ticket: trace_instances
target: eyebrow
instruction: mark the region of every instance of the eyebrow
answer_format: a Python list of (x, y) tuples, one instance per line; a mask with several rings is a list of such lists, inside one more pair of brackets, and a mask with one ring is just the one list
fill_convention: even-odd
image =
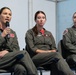
[(73, 18), (76, 18), (76, 16), (73, 16)]

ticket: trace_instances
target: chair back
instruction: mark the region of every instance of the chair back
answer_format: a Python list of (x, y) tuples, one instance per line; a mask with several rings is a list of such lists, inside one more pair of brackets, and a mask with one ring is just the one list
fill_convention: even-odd
[(65, 60), (68, 55), (68, 52), (65, 48), (63, 44), (63, 40), (60, 40), (58, 44), (58, 51), (62, 56)]

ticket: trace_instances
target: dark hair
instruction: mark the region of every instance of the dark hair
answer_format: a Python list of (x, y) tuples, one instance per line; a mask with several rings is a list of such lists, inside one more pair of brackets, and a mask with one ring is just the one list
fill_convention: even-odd
[(73, 16), (74, 18), (74, 16), (76, 13), (76, 12), (74, 12)]
[(34, 20), (36, 21), (37, 17), (38, 14), (41, 13), (45, 15), (45, 19), (46, 18), (46, 14), (42, 11), (37, 11), (35, 14)]
[(0, 9), (0, 15), (2, 13), (4, 9), (9, 9), (11, 12), (11, 9), (7, 7), (4, 7)]
[[(41, 13), (45, 15), (45, 19), (46, 18), (46, 14), (42, 11), (37, 11), (35, 14), (34, 20), (36, 21), (37, 17), (38, 14)], [(37, 26), (35, 25), (32, 29), (34, 32), (36, 37), (38, 35)]]

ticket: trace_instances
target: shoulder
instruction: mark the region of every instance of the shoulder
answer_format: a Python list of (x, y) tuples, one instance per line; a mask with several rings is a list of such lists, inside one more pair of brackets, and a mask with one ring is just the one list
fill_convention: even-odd
[(63, 33), (63, 35), (64, 35), (70, 32), (71, 30), (72, 32), (72, 28), (66, 28)]
[(32, 29), (28, 29), (30, 30), (27, 30), (26, 34), (31, 33), (34, 31)]
[(53, 36), (51, 31), (45, 30), (46, 34), (49, 36)]
[(15, 33), (16, 35), (16, 32), (12, 29), (11, 28), (11, 33)]
[(50, 34), (52, 34), (51, 31), (49, 31), (45, 29), (45, 33), (46, 32)]
[(15, 31), (11, 29), (10, 37), (16, 37), (17, 36)]
[(30, 36), (33, 35), (33, 31), (34, 30), (31, 29), (27, 30), (26, 35), (26, 36)]
[(63, 35), (67, 34), (68, 33), (68, 29), (65, 29), (63, 33)]

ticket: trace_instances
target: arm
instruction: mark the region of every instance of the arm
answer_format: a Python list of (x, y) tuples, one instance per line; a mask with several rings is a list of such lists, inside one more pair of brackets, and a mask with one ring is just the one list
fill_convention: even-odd
[[(0, 58), (1, 58), (6, 54), (10, 52), (19, 50), (19, 47), (16, 34), (14, 33), (16, 32), (12, 32), (14, 35), (14, 37), (10, 37), (9, 39), (5, 39), (5, 37), (1, 36), (4, 34), (0, 35)], [(10, 32), (10, 34), (11, 34), (11, 33)], [(7, 41), (6, 42), (6, 40), (7, 40)]]
[(0, 46), (1, 48), (2, 44), (6, 42), (5, 38), (0, 35)]
[(40, 49), (36, 50), (36, 51), (40, 53), (45, 53), (52, 52), (56, 52), (56, 46), (54, 38), (51, 32), (47, 31), (49, 32), (49, 38), (51, 39), (52, 45), (50, 46), (51, 48), (51, 50), (45, 50), (47, 51), (43, 50), (45, 51), (42, 50), (38, 50)]
[(36, 53), (36, 51), (38, 48), (34, 46), (34, 45), (33, 41), (34, 43), (33, 36), (33, 32), (30, 30), (28, 30), (25, 37), (26, 47), (29, 47), (26, 49), (30, 49), (32, 52)]
[(32, 31), (28, 31), (26, 34), (26, 39), (25, 37), (26, 43), (31, 50), (36, 53), (45, 53), (50, 52), (54, 52), (56, 50), (42, 50), (37, 48), (34, 43), (34, 35)]
[(51, 45), (52, 50), (56, 50), (56, 46), (54, 37), (53, 37), (52, 33), (50, 33), (50, 37), (52, 42), (52, 47)]
[[(19, 50), (19, 47), (16, 34), (13, 30), (9, 28), (5, 28), (2, 32), (2, 30), (0, 30), (0, 52), (2, 50), (6, 50), (11, 51), (14, 50), (12, 51)], [(7, 35), (9, 35), (9, 39), (8, 36)]]
[(17, 37), (16, 33), (15, 33), (13, 30), (12, 35), (14, 37), (10, 38), (10, 42), (8, 42), (7, 46), (9, 47), (9, 51), (15, 51), (20, 50)]
[(73, 33), (72, 32), (68, 30), (68, 32), (67, 33), (63, 35), (63, 42), (64, 46), (68, 51), (72, 53), (76, 53), (76, 46), (73, 44), (72, 39), (72, 35)]

